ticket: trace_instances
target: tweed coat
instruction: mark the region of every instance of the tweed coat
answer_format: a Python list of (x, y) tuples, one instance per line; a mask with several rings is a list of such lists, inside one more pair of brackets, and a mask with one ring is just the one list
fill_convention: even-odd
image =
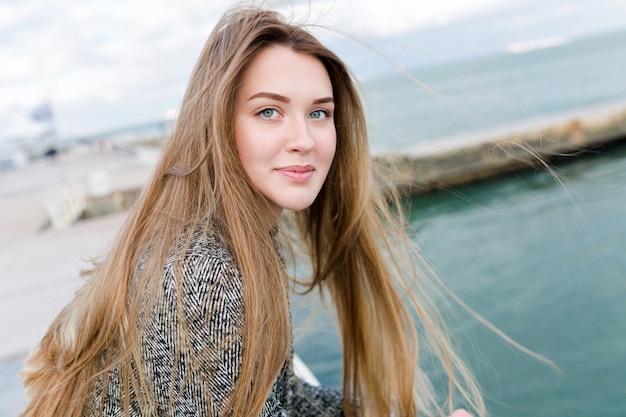
[[(242, 278), (227, 248), (211, 233), (197, 233), (192, 244), (180, 262), (169, 259), (164, 269), (161, 294), (149, 311), (148, 324), (142, 338), (142, 365), (133, 369), (136, 375), (146, 380), (157, 401), (157, 408), (148, 415), (184, 417), (227, 415), (225, 406), (230, 397), (241, 366), (242, 344), (241, 331), (245, 318), (243, 306)], [(341, 393), (327, 388), (312, 386), (298, 379), (293, 372), (291, 361), (286, 360), (266, 400), (260, 416), (265, 417), (310, 416), (343, 416)], [(119, 370), (115, 368), (108, 375), (106, 383), (102, 377), (94, 383), (84, 412), (84, 416), (124, 416), (122, 404), (128, 402), (131, 417), (142, 415), (132, 388), (126, 397)], [(191, 347), (188, 351), (177, 349), (177, 339), (184, 330), (190, 337)]]

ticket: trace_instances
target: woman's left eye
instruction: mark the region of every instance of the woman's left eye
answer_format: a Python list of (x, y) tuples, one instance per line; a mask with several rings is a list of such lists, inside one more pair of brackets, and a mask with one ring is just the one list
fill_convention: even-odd
[(330, 112), (329, 112), (325, 110), (315, 110), (310, 114), (310, 118), (315, 119), (321, 119), (330, 117)]

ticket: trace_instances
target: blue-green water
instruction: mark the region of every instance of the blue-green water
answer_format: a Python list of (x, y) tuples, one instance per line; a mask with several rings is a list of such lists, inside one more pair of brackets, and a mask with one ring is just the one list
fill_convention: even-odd
[(430, 260), (450, 287), (477, 311), (518, 341), (556, 362), (565, 374), (563, 379), (557, 378), (551, 369), (515, 351), (471, 321), (460, 323), (457, 332), (473, 339), (480, 355), (473, 354), (471, 344), (465, 345), (487, 394), (492, 397), (490, 403), (495, 416), (517, 416), (523, 414), (535, 416), (626, 416), (626, 332), (626, 221), (626, 147), (605, 152), (600, 156), (559, 165), (568, 189), (563, 189), (547, 173), (535, 172), (460, 189), (458, 195), (442, 193), (414, 198), (411, 215), (412, 225), (419, 231), (418, 240)]
[[(557, 163), (555, 169), (565, 180), (565, 186), (558, 185), (552, 176), (542, 171), (531, 171), (413, 198), (410, 202), (410, 219), (423, 253), (445, 283), (479, 313), (525, 346), (553, 360), (565, 373), (561, 378), (552, 369), (513, 349), (464, 314), (450, 326), (482, 385), (494, 417), (532, 416), (539, 417), (575, 415), (581, 417), (626, 416), (626, 220), (626, 147), (598, 151), (593, 155)], [(626, 101), (626, 30), (549, 49), (514, 55), (499, 55), (415, 72), (416, 77), (445, 96), (437, 97), (399, 74), (365, 82), (374, 148), (380, 150), (399, 149), (417, 142), (441, 140), (448, 136), (510, 124), (617, 101)], [(296, 349), (324, 384), (339, 387), (341, 379), (341, 348), (331, 323), (321, 314), (296, 341)], [(22, 359), (0, 364), (0, 417), (16, 417), (22, 392), (16, 374)], [(297, 305), (293, 321), (298, 328), (307, 321)]]

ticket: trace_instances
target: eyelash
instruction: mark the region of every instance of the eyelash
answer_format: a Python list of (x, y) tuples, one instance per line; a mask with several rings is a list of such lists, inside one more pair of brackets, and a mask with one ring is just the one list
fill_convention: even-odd
[(265, 117), (263, 114), (264, 112), (269, 111), (274, 111), (272, 112), (277, 113), (279, 112), (275, 109), (271, 108), (265, 108), (261, 110), (256, 114), (258, 115), (262, 118), (264, 119), (268, 119), (268, 120), (273, 118), (275, 117)]
[(323, 109), (314, 110), (311, 114), (318, 112), (319, 112), (325, 115), (325, 118), (331, 118), (332, 116), (331, 112), (327, 110)]

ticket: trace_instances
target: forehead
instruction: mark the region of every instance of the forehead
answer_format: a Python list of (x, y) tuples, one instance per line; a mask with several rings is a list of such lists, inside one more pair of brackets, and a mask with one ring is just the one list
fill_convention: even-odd
[(265, 48), (257, 54), (243, 74), (241, 89), (243, 95), (264, 91), (281, 94), (307, 94), (332, 96), (332, 85), (327, 71), (320, 59), (312, 55), (296, 51), (288, 47), (280, 45), (276, 45)]

